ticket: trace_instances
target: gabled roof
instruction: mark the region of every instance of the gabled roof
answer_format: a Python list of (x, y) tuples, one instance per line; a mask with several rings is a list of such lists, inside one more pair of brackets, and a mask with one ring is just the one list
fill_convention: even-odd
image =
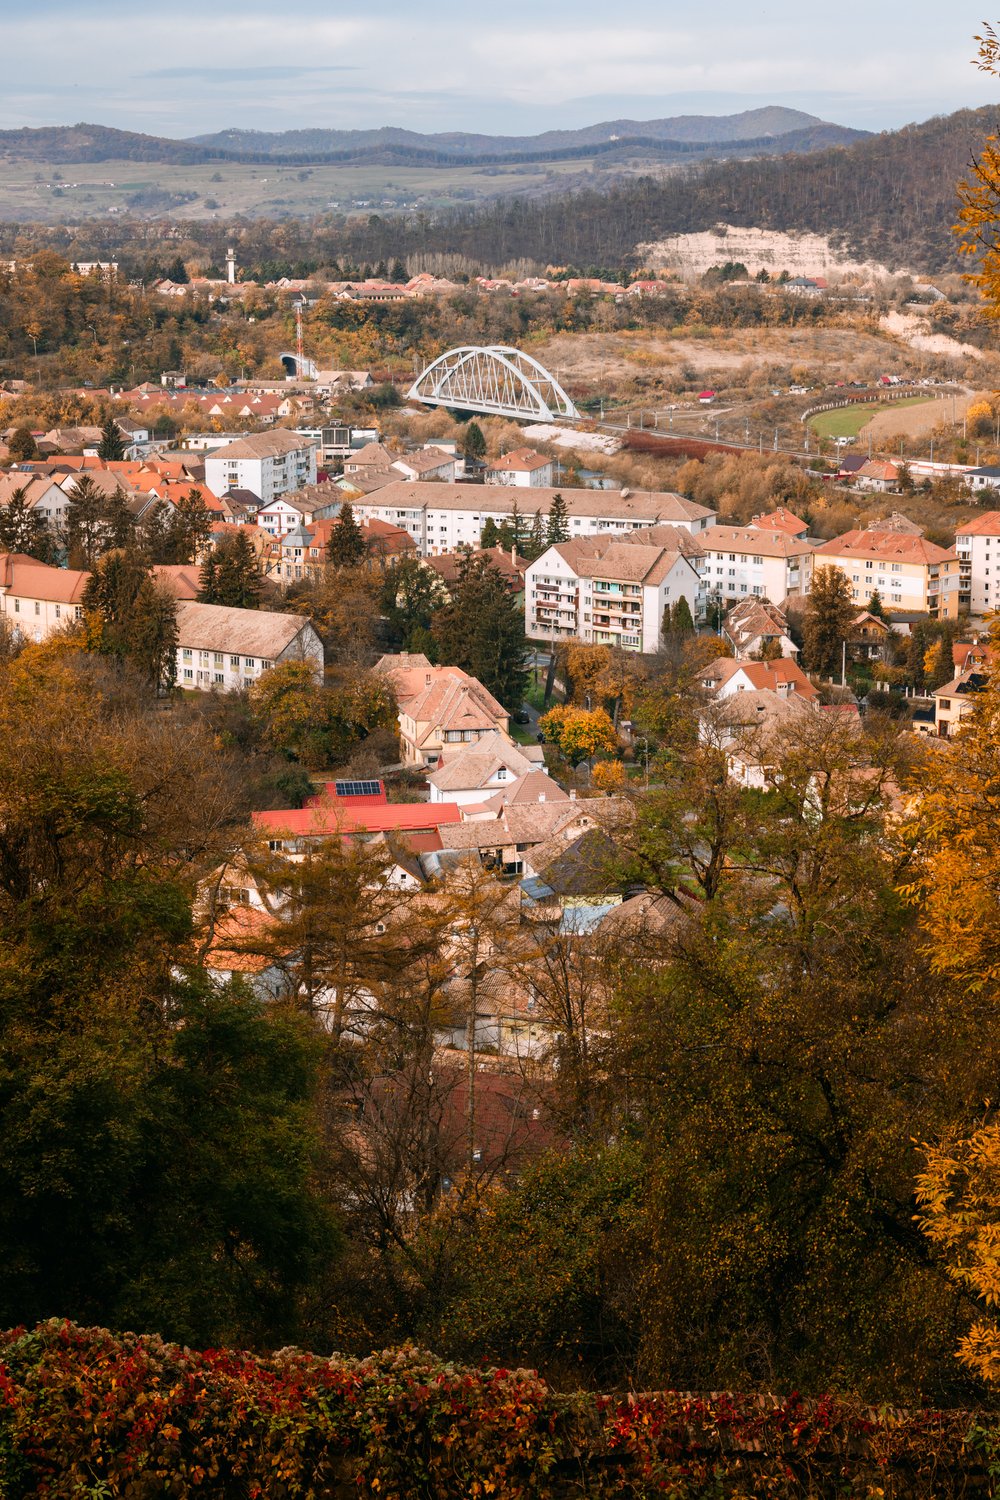
[(525, 447), (513, 450), (489, 466), (491, 472), (531, 473), (550, 465), (552, 461), (535, 450)]
[(921, 565), (934, 565), (958, 560), (954, 550), (941, 548), (922, 537), (894, 531), (852, 530), (816, 548), (817, 564), (829, 557), (865, 557)]
[(805, 537), (808, 531), (807, 523), (790, 511), (781, 506), (769, 513), (753, 517), (751, 526), (756, 529), (785, 532), (794, 537)]
[(306, 616), (294, 614), (228, 607), (185, 600), (180, 600), (176, 608), (178, 647), (238, 654), (273, 661), (288, 649), (310, 622)]
[(784, 689), (789, 689), (797, 696), (811, 702), (817, 701), (819, 695), (810, 680), (794, 660), (788, 657), (782, 657), (766, 662), (742, 661), (722, 656), (706, 668), (701, 675), (704, 682), (712, 681), (720, 687), (738, 675), (746, 679), (753, 690), (771, 690), (779, 694)]
[(746, 527), (723, 525), (714, 525), (699, 534), (697, 538), (704, 552), (713, 551), (740, 553), (773, 557), (793, 557), (811, 554), (814, 549), (806, 540), (791, 535), (785, 530), (767, 530), (757, 525)]
[(11, 596), (61, 604), (80, 604), (90, 576), (88, 572), (48, 566), (24, 554), (0, 553), (0, 589)]
[(975, 536), (1000, 537), (1000, 511), (988, 511), (968, 521), (959, 524), (956, 528), (956, 537), (967, 536)]
[(206, 454), (206, 460), (248, 460), (282, 456), (288, 453), (314, 447), (313, 441), (298, 434), (279, 430), (275, 432), (252, 434)]

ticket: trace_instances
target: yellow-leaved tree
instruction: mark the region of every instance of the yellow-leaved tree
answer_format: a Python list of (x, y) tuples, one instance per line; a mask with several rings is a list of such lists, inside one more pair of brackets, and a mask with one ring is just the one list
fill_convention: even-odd
[[(1000, 139), (994, 134), (984, 140), (982, 151), (971, 164), (968, 176), (959, 184), (960, 212), (955, 228), (960, 253), (975, 264), (975, 269), (966, 272), (966, 279), (978, 288), (983, 298), (986, 316), (995, 320), (1000, 319)], [(985, 24), (983, 35), (975, 38), (978, 44), (978, 68), (995, 76), (1000, 74), (1000, 37), (992, 26)]]

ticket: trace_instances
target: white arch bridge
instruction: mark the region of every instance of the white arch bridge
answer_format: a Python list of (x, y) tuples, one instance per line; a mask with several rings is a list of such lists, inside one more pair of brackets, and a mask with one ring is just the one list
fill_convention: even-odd
[(500, 346), (467, 346), (448, 351), (427, 367), (410, 388), (408, 398), (429, 405), (510, 418), (549, 421), (579, 421), (579, 413), (557, 380), (530, 356), (512, 347)]

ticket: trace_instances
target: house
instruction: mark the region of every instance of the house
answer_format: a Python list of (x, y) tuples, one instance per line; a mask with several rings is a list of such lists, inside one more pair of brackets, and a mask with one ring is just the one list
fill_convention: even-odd
[(374, 668), (389, 677), (397, 697), (402, 758), (406, 764), (436, 767), (449, 747), (470, 744), (499, 729), (507, 737), (510, 715), (477, 680), (457, 667), (434, 667), (423, 654), (383, 655)]
[(457, 461), (454, 456), (432, 447), (428, 447), (393, 459), (390, 468), (391, 472), (410, 482), (425, 482), (430, 481), (453, 483), (456, 478)]
[(704, 669), (701, 675), (701, 686), (721, 702), (737, 693), (769, 690), (781, 699), (794, 695), (811, 704), (817, 704), (819, 697), (817, 690), (796, 662), (787, 656), (763, 662), (740, 660), (722, 656)]
[(574, 637), (590, 642), (615, 645), (634, 652), (655, 652), (660, 646), (664, 610), (686, 597), (693, 619), (699, 610), (699, 577), (696, 559), (688, 554), (692, 539), (675, 528), (664, 527), (620, 537), (607, 534), (577, 537), (551, 546), (527, 569), (525, 577), (526, 630), (529, 637), (551, 639)]
[(960, 606), (979, 618), (1000, 607), (1000, 510), (986, 512), (957, 526), (955, 546), (960, 566), (959, 597)]
[(934, 733), (941, 738), (952, 738), (958, 731), (962, 722), (974, 709), (977, 697), (989, 687), (989, 673), (975, 668), (960, 672), (956, 677), (933, 692), (934, 708)]
[(502, 485), (526, 488), (551, 486), (554, 478), (554, 466), (551, 460), (529, 448), (519, 448), (508, 453), (487, 468), (485, 481), (487, 485)]
[(702, 555), (699, 567), (703, 597), (708, 610), (719, 610), (748, 596), (778, 600), (807, 595), (810, 591), (813, 567), (814, 549), (807, 540), (791, 535), (785, 528), (767, 530), (758, 525), (746, 527), (714, 525), (699, 533), (698, 540)]
[(742, 787), (765, 790), (772, 784), (787, 735), (794, 733), (806, 717), (818, 711), (801, 693), (792, 692), (781, 694), (769, 688), (734, 692), (720, 701), (711, 703), (699, 718), (699, 735), (703, 742), (715, 744), (724, 752), (729, 776)]
[(721, 634), (738, 660), (745, 660), (776, 652), (782, 656), (797, 659), (799, 650), (790, 634), (787, 618), (783, 610), (765, 599), (752, 596), (733, 606), (722, 623)]
[(49, 566), (23, 554), (0, 553), (0, 614), (17, 638), (37, 642), (44, 640), (52, 633), (82, 618), (84, 593), (90, 576), (88, 572)]
[(50, 532), (56, 537), (63, 529), (68, 498), (65, 491), (47, 475), (13, 471), (0, 476), (0, 507), (5, 507), (18, 491), (22, 491), (26, 504), (43, 518)]
[(848, 653), (853, 660), (876, 660), (880, 658), (892, 628), (887, 621), (868, 611), (863, 611), (854, 618), (850, 624), (847, 640)]
[[(301, 809), (270, 810), (251, 814), (254, 827), (267, 840), (272, 851), (284, 853), (293, 857), (314, 842), (339, 837), (369, 839), (388, 834), (408, 837), (426, 833), (437, 833), (444, 825), (460, 823), (460, 811), (455, 803), (390, 803), (373, 796), (355, 796), (335, 794), (312, 799)], [(337, 783), (333, 785), (349, 786), (353, 783)]]
[(267, 433), (252, 434), (230, 443), (205, 457), (205, 481), (212, 493), (219, 497), (232, 489), (248, 489), (261, 498), (262, 505), (266, 507), (279, 496), (317, 482), (316, 444), (290, 431), (278, 430)]
[(808, 532), (808, 524), (786, 508), (780, 506), (772, 512), (752, 517), (751, 526), (755, 529), (784, 532), (796, 540), (804, 540)]
[(260, 505), (254, 520), (261, 529), (278, 538), (318, 519), (329, 519), (337, 516), (345, 500), (342, 491), (334, 484), (314, 484), (296, 488)]
[(900, 467), (888, 460), (876, 459), (868, 459), (857, 471), (854, 476), (854, 483), (856, 488), (869, 491), (884, 492), (899, 490)]
[(955, 550), (942, 548), (921, 537), (893, 531), (855, 529), (819, 546), (815, 553), (815, 567), (834, 566), (847, 576), (855, 602), (866, 602), (876, 590), (890, 612), (919, 611), (935, 619), (957, 618), (960, 598), (960, 562)]
[(360, 449), (345, 456), (343, 469), (345, 477), (356, 476), (365, 477), (372, 473), (388, 473), (392, 467), (394, 455), (380, 443), (373, 441), (366, 444)]
[[(462, 807), (482, 804), (498, 793), (503, 793), (539, 768), (541, 756), (540, 747), (523, 748), (515, 744), (499, 728), (486, 733), (474, 742), (464, 743), (454, 751), (446, 749), (436, 769), (427, 776), (431, 803), (453, 802)], [(548, 788), (535, 787), (535, 800), (544, 800)], [(559, 797), (565, 797), (565, 793), (556, 787)]]
[(320, 676), (325, 662), (321, 640), (306, 616), (237, 608), (180, 600), (177, 606), (177, 685), (204, 691), (236, 691), (251, 687), (267, 669), (286, 661), (307, 661)]
[(446, 589), (450, 589), (459, 579), (463, 569), (468, 563), (477, 559), (485, 559), (499, 571), (511, 593), (517, 595), (524, 591), (526, 573), (529, 566), (528, 560), (511, 548), (510, 552), (500, 545), (483, 549), (464, 548), (456, 553), (445, 553), (424, 559), (424, 565), (436, 574)]
[(396, 480), (353, 502), (358, 520), (380, 519), (405, 528), (412, 536), (419, 554), (425, 557), (454, 552), (461, 546), (480, 547), (482, 528), (490, 519), (499, 527), (519, 517), (525, 535), (538, 515), (545, 524), (557, 493), (565, 503), (568, 529), (571, 537), (601, 532), (625, 533), (654, 525), (673, 525), (699, 535), (715, 518), (714, 512), (670, 492), (599, 491), (573, 488), (486, 486), (411, 483)]

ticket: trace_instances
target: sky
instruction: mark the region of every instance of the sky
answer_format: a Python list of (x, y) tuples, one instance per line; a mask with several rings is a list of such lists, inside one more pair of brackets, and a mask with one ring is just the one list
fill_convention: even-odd
[(684, 113), (725, 114), (776, 103), (859, 128), (882, 130), (964, 107), (996, 103), (1000, 120), (1000, 80), (978, 73), (971, 63), (988, 0), (843, 0), (821, 7), (804, 0), (718, 0), (695, 6), (688, 0), (573, 0), (507, 0), (493, 7), (462, 0), (371, 0), (349, 6), (341, 0), (241, 0), (231, 8), (189, 0), (147, 7), (129, 0), (0, 0), (0, 129), (85, 122), (181, 138), (222, 129), (368, 128), (392, 124), (424, 132), (458, 130), (521, 135), (621, 118), (646, 120)]

